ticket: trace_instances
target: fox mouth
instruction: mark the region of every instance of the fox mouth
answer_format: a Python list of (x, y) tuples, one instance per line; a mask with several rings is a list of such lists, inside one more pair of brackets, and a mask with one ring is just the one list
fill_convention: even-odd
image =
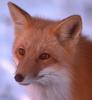
[[(19, 82), (20, 85), (30, 85), (39, 82), (39, 81), (42, 81), (45, 80), (45, 77), (47, 79), (49, 77), (53, 75), (53, 76), (58, 76), (56, 74), (44, 74), (44, 75), (40, 75), (35, 78), (32, 79), (29, 79), (29, 80), (25, 80), (23, 82)], [(47, 77), (47, 78), (46, 77)]]
[(20, 85), (29, 85), (31, 83), (23, 82), (19, 82)]
[(30, 85), (35, 82), (39, 80), (40, 79), (44, 78), (46, 75), (39, 75), (41, 76), (37, 76), (36, 78), (26, 80), (26, 79), (22, 82), (17, 82), (21, 85)]
[(40, 83), (38, 82), (42, 83), (40, 82), (44, 81), (55, 78), (55, 77), (59, 77), (59, 76), (56, 71), (47, 71), (45, 72), (44, 71), (40, 72), (36, 77), (32, 77), (28, 76), (30, 77), (25, 77), (24, 81), (18, 83), (21, 85), (30, 85), (36, 83)]

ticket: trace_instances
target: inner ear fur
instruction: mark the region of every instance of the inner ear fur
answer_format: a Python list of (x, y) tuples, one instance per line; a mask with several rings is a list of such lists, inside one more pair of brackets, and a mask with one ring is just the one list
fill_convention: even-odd
[(77, 43), (80, 36), (80, 35), (82, 28), (82, 24), (81, 17), (78, 15), (74, 15), (72, 16), (71, 16), (61, 21), (59, 21), (59, 22), (56, 26), (55, 30), (55, 34), (60, 43), (64, 45), (65, 44), (69, 44), (69, 43), (73, 44)]

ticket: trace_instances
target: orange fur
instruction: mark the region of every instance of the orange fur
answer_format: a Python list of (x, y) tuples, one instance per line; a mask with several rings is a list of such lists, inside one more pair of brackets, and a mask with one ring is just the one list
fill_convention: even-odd
[[(92, 42), (89, 41), (84, 37), (80, 35), (82, 27), (81, 18), (77, 15), (71, 16), (63, 20), (58, 21), (44, 20), (46, 19), (36, 18), (31, 16), (20, 8), (14, 4), (9, 2), (9, 7), (12, 18), (14, 22), (15, 32), (15, 37), (13, 49), (14, 58), (17, 60), (17, 68), (16, 75), (19, 74), (23, 76), (25, 83), (19, 82), (21, 84), (31, 84), (30, 89), (33, 100), (92, 100), (92, 48)], [(45, 60), (42, 60), (38, 57), (45, 52), (49, 54), (50, 54), (50, 58)], [(20, 47), (24, 49), (25, 51), (25, 55), (20, 55), (19, 53), (19, 49)], [(17, 81), (21, 81), (20, 77), (19, 79), (18, 77)], [(33, 80), (33, 82), (29, 82), (29, 80)], [(38, 98), (37, 94), (39, 94)]]

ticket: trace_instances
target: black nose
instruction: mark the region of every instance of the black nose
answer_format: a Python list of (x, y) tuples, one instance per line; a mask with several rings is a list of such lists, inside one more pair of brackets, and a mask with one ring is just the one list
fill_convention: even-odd
[(15, 80), (18, 82), (22, 82), (24, 80), (24, 76), (20, 74), (16, 74), (15, 76)]

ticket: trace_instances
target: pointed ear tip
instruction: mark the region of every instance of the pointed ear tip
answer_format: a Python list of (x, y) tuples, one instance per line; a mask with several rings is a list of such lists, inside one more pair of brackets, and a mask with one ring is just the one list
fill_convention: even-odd
[(80, 15), (75, 15), (71, 16), (74, 17), (77, 21), (82, 22), (82, 19)]
[(15, 5), (13, 3), (9, 1), (8, 3), (8, 7), (11, 11), (12, 8), (11, 7)]
[(8, 3), (8, 7), (12, 6), (13, 4), (13, 3), (9, 1)]
[(9, 1), (8, 4), (8, 6), (9, 8), (17, 6), (15, 4)]

